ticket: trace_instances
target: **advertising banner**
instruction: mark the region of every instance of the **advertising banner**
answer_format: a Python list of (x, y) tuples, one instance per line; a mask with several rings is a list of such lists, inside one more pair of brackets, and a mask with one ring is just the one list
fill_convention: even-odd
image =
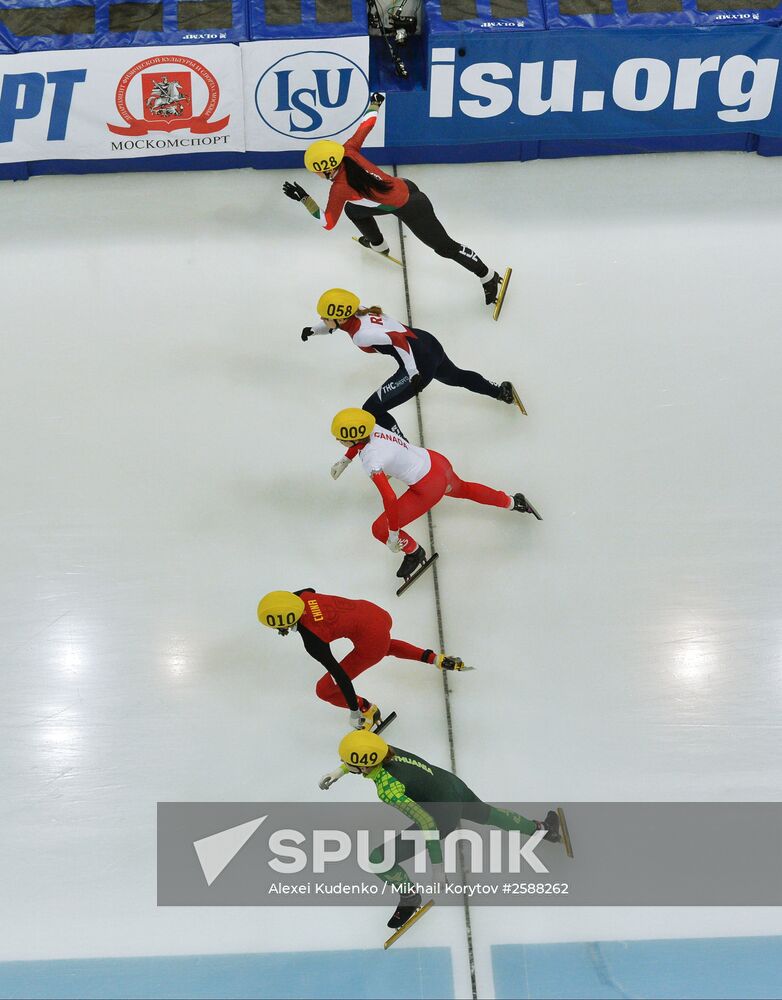
[[(369, 38), (359, 37), (323, 39), (272, 40), (249, 43), (241, 47), (245, 94), (245, 119), (247, 151), (305, 150), (311, 142), (320, 139), (347, 140), (356, 129), (367, 107), (370, 92), (369, 75)], [(367, 147), (384, 145), (384, 117), (382, 113), (366, 143)]]
[(244, 151), (244, 138), (241, 59), (238, 47), (226, 43), (188, 48), (153, 48), (56, 51), (4, 56), (0, 62), (0, 163), (54, 159), (101, 159), (214, 151)]
[(779, 67), (782, 56), (782, 31), (761, 26), (754, 28), (681, 29), (662, 33), (653, 29), (511, 33), (472, 36), (467, 49), (440, 39), (432, 46), (428, 93), (400, 94), (390, 103), (386, 128), (388, 145), (452, 144), (518, 140), (621, 138), (747, 132), (782, 137), (782, 99)]

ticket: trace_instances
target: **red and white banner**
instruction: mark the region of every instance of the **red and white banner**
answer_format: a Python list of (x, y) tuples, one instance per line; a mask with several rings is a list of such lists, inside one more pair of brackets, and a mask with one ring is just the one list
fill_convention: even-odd
[(241, 55), (238, 46), (225, 44), (186, 47), (160, 48), (131, 48), (55, 51), (3, 56), (0, 60), (0, 163), (64, 159), (102, 159), (217, 151), (241, 152), (245, 149)]

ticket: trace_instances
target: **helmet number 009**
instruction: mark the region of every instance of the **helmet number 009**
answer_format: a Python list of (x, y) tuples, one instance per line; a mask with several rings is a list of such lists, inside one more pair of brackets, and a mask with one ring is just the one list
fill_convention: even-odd
[(364, 436), (366, 433), (366, 425), (362, 424), (357, 426), (345, 427), (340, 428), (340, 436), (344, 439), (357, 439)]
[(295, 614), (293, 612), (289, 612), (285, 615), (278, 613), (277, 615), (267, 614), (266, 619), (267, 624), (272, 627), (285, 627), (295, 624), (296, 618)]
[(351, 763), (355, 765), (368, 765), (375, 764), (378, 759), (378, 754), (375, 752), (359, 754), (358, 752), (354, 751), (350, 754)]

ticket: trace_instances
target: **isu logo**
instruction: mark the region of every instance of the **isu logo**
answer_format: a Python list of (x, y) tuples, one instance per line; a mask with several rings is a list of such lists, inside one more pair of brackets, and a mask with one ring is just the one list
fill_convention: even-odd
[[(140, 136), (153, 131), (169, 132), (181, 129), (200, 134), (216, 132), (226, 127), (231, 115), (215, 121), (209, 120), (216, 110), (220, 95), (219, 86), (214, 76), (200, 63), (188, 57), (173, 55), (162, 55), (148, 58), (136, 64), (122, 76), (116, 91), (116, 107), (126, 126), (107, 123), (108, 129), (114, 134)], [(131, 113), (131, 107), (137, 110), (138, 116)]]

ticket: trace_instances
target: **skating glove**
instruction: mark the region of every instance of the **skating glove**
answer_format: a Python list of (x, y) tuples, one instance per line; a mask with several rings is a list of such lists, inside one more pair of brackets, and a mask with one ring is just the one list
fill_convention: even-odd
[(377, 111), (383, 104), (386, 98), (381, 92), (373, 92), (370, 96), (369, 111)]
[(364, 715), (359, 708), (355, 710), (351, 710), (350, 717), (351, 726), (355, 729), (363, 729), (366, 720)]
[(338, 780), (343, 776), (344, 772), (341, 767), (327, 774), (322, 777), (319, 783), (319, 788), (323, 790), (327, 790)]
[(393, 552), (398, 552), (402, 550), (403, 544), (400, 540), (399, 531), (390, 531), (389, 536), (386, 542), (387, 547)]
[(336, 480), (350, 464), (350, 459), (344, 456), (331, 466), (331, 477)]
[(301, 333), (301, 341), (306, 342), (314, 333), (311, 327), (304, 327)]
[(304, 201), (304, 199), (308, 197), (307, 192), (296, 182), (293, 183), (285, 181), (283, 185), (283, 193), (289, 198), (298, 202)]
[(412, 390), (418, 395), (422, 390), (422, 378), (420, 372), (416, 372), (410, 379), (410, 383)]

